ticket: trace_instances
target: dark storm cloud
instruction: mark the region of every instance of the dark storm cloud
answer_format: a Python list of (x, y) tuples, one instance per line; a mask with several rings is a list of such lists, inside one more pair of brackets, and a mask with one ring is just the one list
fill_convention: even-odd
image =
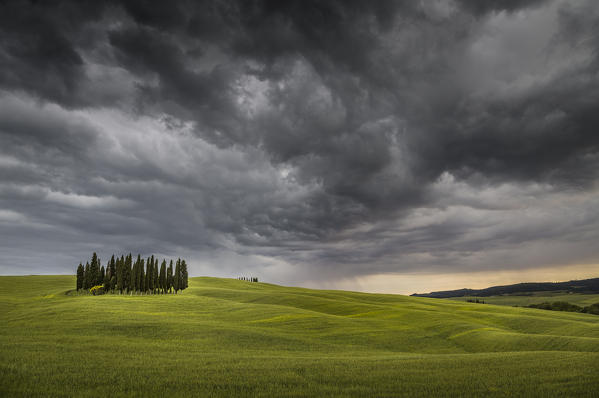
[(92, 2), (71, 3), (67, 2), (49, 2), (5, 1), (0, 6), (2, 11), (0, 15), (0, 63), (3, 67), (0, 71), (0, 84), (7, 89), (27, 91), (44, 99), (68, 105), (77, 105), (81, 98), (77, 95), (78, 87), (85, 78), (84, 62), (75, 45), (76, 37), (82, 33), (86, 23), (97, 19), (102, 8)]
[[(0, 6), (0, 192), (2, 235), (13, 242), (39, 242), (40, 231), (50, 231), (48, 240), (80, 254), (95, 245), (103, 249), (201, 253), (206, 263), (213, 252), (243, 255), (252, 268), (268, 257), (282, 270), (287, 263), (352, 275), (444, 266), (466, 269), (499, 267), (502, 253), (519, 242), (573, 241), (584, 258), (571, 254), (565, 261), (587, 261), (597, 253), (587, 248), (599, 221), (594, 217), (599, 150), (597, 105), (599, 101), (597, 21), (599, 9), (591, 0), (573, 4), (563, 1), (205, 1), (3, 2)], [(545, 210), (531, 215), (520, 206), (532, 196), (538, 200), (529, 206)], [(568, 201), (579, 213), (550, 211)], [(573, 214), (586, 215), (568, 224)]]
[(458, 3), (465, 9), (473, 12), (478, 15), (483, 15), (490, 12), (506, 11), (511, 12), (546, 2), (545, 0), (479, 0), (481, 1), (473, 0), (459, 0)]

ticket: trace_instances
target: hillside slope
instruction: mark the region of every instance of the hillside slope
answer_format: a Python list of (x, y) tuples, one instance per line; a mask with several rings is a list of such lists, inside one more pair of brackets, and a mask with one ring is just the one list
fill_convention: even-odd
[(182, 396), (487, 396), (593, 396), (599, 383), (599, 316), (496, 306), (403, 296), (303, 289), (217, 278), (193, 278), (184, 294), (161, 296), (69, 296), (64, 293), (74, 285), (74, 276), (34, 276), (26, 277), (0, 277), (1, 396), (162, 396), (168, 394)]
[(476, 297), (484, 297), (500, 295), (513, 295), (532, 294), (542, 292), (556, 292), (580, 294), (599, 294), (599, 278), (591, 278), (593, 279), (575, 280), (564, 282), (543, 282), (521, 283), (509, 285), (494, 286), (482, 289), (463, 289), (444, 291), (439, 291), (428, 293), (417, 293), (411, 295), (415, 297), (448, 298), (469, 296)]

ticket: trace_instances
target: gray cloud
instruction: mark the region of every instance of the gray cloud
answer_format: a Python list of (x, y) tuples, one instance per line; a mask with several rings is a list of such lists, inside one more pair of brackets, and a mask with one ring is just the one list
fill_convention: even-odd
[[(257, 272), (283, 282), (365, 275), (389, 272), (495, 269), (596, 262), (597, 184), (599, 153), (597, 106), (599, 99), (597, 27), (599, 9), (592, 1), (572, 3), (557, 1), (364, 2), (360, 1), (239, 2), (235, 1), (176, 2), (160, 5), (145, 1), (68, 2), (4, 2), (0, 7), (0, 238), (0, 265), (5, 272), (68, 272), (84, 253), (96, 249), (105, 256), (114, 251), (189, 255), (196, 272), (214, 273)], [(552, 255), (535, 255), (541, 247)]]

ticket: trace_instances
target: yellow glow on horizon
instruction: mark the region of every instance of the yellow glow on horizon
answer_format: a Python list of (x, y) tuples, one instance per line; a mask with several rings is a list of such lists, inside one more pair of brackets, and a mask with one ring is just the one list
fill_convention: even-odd
[(360, 291), (364, 292), (402, 294), (408, 295), (414, 293), (426, 293), (434, 291), (451, 290), (466, 288), (479, 289), (499, 285), (506, 285), (524, 282), (556, 282), (599, 277), (599, 264), (578, 264), (555, 267), (538, 268), (526, 270), (505, 270), (501, 271), (491, 270), (474, 272), (448, 273), (398, 273), (376, 274), (352, 278), (343, 279), (327, 283), (317, 282), (308, 283), (306, 287)]

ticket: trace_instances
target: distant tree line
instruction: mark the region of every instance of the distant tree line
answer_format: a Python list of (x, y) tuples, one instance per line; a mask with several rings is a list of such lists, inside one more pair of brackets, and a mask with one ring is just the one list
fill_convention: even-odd
[(101, 294), (109, 292), (124, 294), (158, 294), (175, 293), (188, 287), (188, 273), (186, 261), (178, 258), (174, 264), (172, 258), (168, 264), (164, 258), (159, 266), (159, 260), (152, 255), (145, 260), (138, 255), (134, 262), (132, 255), (117, 257), (113, 255), (104, 268), (95, 251), (90, 261), (84, 266), (81, 262), (77, 268), (76, 291), (89, 291), (93, 294)]
[(485, 301), (484, 300), (474, 299), (468, 299), (465, 301), (472, 303), (478, 303), (485, 304)]
[(258, 282), (258, 278), (256, 277), (239, 277), (237, 278), (238, 280), (254, 282)]
[(599, 302), (588, 306), (582, 307), (577, 305), (562, 301), (557, 301), (552, 303), (548, 302), (544, 302), (539, 304), (532, 304), (528, 305), (528, 308), (534, 308), (547, 310), (560, 311), (575, 312), (588, 313), (592, 314), (599, 315)]
[(469, 296), (486, 297), (500, 295), (508, 295), (515, 294), (519, 296), (531, 295), (535, 292), (561, 291), (567, 293), (594, 294), (599, 294), (599, 278), (593, 278), (582, 280), (576, 280), (565, 282), (543, 282), (521, 283), (510, 285), (495, 286), (483, 289), (462, 289), (446, 291), (440, 291), (422, 294), (415, 293), (411, 296), (421, 297), (442, 298), (464, 297)]

